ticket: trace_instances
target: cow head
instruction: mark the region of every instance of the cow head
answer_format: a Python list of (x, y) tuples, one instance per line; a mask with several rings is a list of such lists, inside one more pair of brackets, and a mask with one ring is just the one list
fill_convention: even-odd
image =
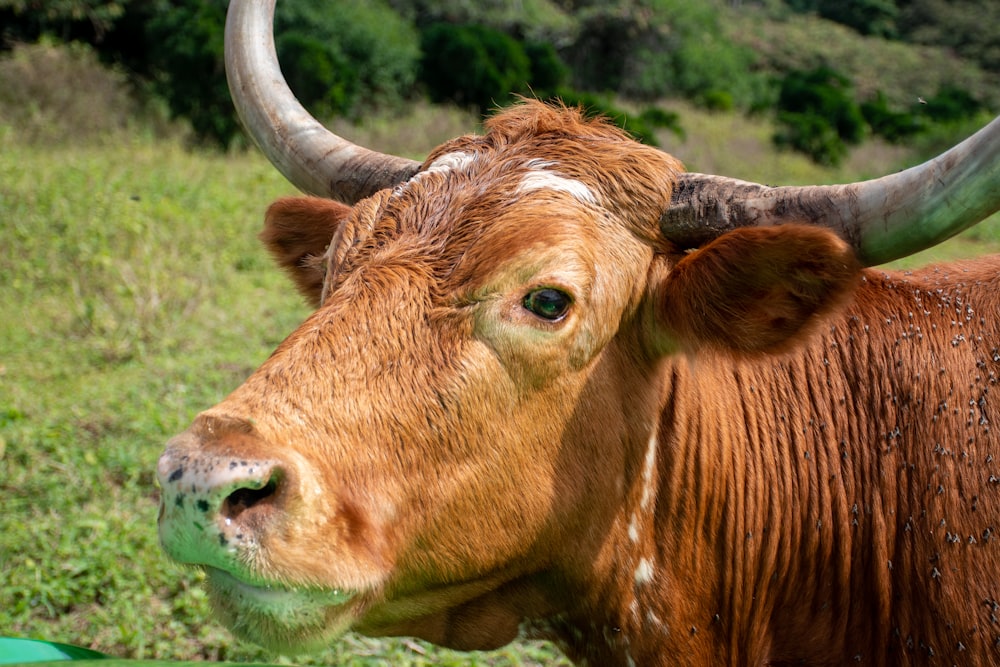
[[(511, 641), (523, 620), (558, 615), (569, 596), (590, 604), (613, 573), (619, 539), (639, 539), (625, 509), (649, 502), (648, 446), (670, 386), (661, 365), (707, 346), (731, 354), (777, 353), (809, 334), (810, 327), (848, 298), (860, 272), (856, 249), (826, 228), (793, 224), (724, 230), (695, 250), (664, 233), (664, 221), (686, 184), (677, 161), (573, 110), (526, 102), (488, 121), (485, 136), (460, 138), (437, 149), (419, 168), (390, 160), (373, 168), (390, 180), (374, 187), (372, 172), (310, 174), (311, 182), (343, 183), (354, 206), (313, 198), (280, 200), (269, 209), (263, 240), (316, 310), (245, 383), (170, 442), (159, 463), (161, 541), (172, 558), (206, 568), (211, 595), (223, 618), (238, 634), (279, 649), (321, 644), (350, 626), (371, 634), (410, 634), (459, 648), (488, 648)], [(337, 150), (355, 161), (357, 147), (338, 145)]]
[(215, 603), (237, 631), (266, 644), (288, 647), (322, 639), (352, 624), (372, 633), (403, 632), (470, 649), (501, 644), (513, 638), (520, 622), (567, 581), (586, 580), (624, 502), (638, 491), (638, 471), (662, 389), (653, 379), (660, 358), (707, 344), (744, 351), (779, 348), (849, 291), (859, 270), (849, 246), (827, 231), (802, 226), (733, 231), (696, 253), (680, 253), (658, 237), (658, 221), (679, 168), (674, 160), (574, 111), (526, 103), (491, 120), (485, 137), (459, 139), (440, 148), (409, 183), (377, 194), (352, 207), (320, 199), (282, 199), (269, 210), (264, 240), (317, 310), (246, 383), (171, 442), (159, 465), (164, 504), (160, 521), (164, 547), (176, 559), (206, 566)]

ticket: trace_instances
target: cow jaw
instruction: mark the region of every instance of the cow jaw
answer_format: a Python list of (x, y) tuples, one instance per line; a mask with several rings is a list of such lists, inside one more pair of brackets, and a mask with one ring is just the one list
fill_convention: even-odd
[(207, 567), (209, 597), (213, 607), (227, 626), (239, 637), (278, 651), (300, 652), (324, 647), (334, 638), (346, 631), (359, 615), (359, 608), (363, 606), (362, 595), (336, 589), (327, 591), (297, 590), (274, 584), (249, 584), (222, 570)]

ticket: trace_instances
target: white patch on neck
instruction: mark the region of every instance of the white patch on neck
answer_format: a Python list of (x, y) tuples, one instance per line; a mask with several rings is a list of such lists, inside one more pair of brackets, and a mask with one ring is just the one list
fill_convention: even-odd
[(637, 586), (649, 584), (653, 580), (654, 574), (654, 570), (652, 562), (645, 558), (641, 558), (634, 574), (634, 581)]
[(653, 475), (655, 467), (658, 444), (655, 432), (650, 437), (648, 444), (643, 466), (643, 488), (640, 506), (643, 511), (647, 511), (653, 498), (654, 493), (653, 484)]
[(535, 191), (550, 191), (567, 193), (582, 203), (594, 205), (598, 204), (597, 198), (591, 189), (581, 181), (574, 179), (567, 178), (554, 171), (548, 171), (549, 167), (555, 166), (556, 163), (537, 159), (527, 161), (526, 166), (531, 170), (523, 176), (515, 194), (520, 194)]

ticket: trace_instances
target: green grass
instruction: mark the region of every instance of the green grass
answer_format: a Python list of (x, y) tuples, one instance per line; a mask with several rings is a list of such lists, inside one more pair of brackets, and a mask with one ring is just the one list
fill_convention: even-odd
[[(164, 442), (242, 381), (304, 317), (307, 311), (285, 278), (272, 265), (255, 238), (265, 205), (293, 189), (256, 154), (217, 155), (188, 151), (178, 139), (153, 139), (147, 130), (105, 128), (82, 137), (72, 134), (73, 123), (23, 135), (21, 120), (12, 121), (0, 101), (0, 498), (0, 635), (40, 638), (85, 646), (126, 658), (288, 661), (235, 641), (213, 619), (197, 571), (170, 563), (158, 548), (155, 526), (157, 495), (152, 471)], [(672, 149), (694, 168), (769, 182), (836, 181), (888, 171), (901, 155), (875, 147), (839, 172), (823, 172), (796, 157), (771, 153), (766, 124), (685, 110), (682, 116), (689, 138)], [(295, 658), (298, 663), (361, 665), (510, 665), (559, 664), (561, 659), (551, 644), (519, 642), (499, 651), (469, 655), (440, 650), (413, 640), (378, 640), (349, 635), (321, 655)], [(442, 138), (475, 128), (469, 117), (422, 108), (416, 116), (340, 130), (358, 140), (418, 157)], [(938, 256), (969, 256), (1000, 247), (996, 220), (936, 249)]]

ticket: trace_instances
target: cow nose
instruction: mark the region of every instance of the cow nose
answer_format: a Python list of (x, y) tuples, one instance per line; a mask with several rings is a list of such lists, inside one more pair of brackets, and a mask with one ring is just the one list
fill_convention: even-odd
[(206, 565), (231, 570), (239, 561), (239, 554), (260, 543), (264, 532), (277, 513), (283, 490), (284, 470), (277, 462), (233, 455), (195, 452), (189, 448), (169, 446), (158, 461), (157, 475), (161, 490), (160, 508), (158, 521), (161, 544), (170, 556), (179, 562)]

